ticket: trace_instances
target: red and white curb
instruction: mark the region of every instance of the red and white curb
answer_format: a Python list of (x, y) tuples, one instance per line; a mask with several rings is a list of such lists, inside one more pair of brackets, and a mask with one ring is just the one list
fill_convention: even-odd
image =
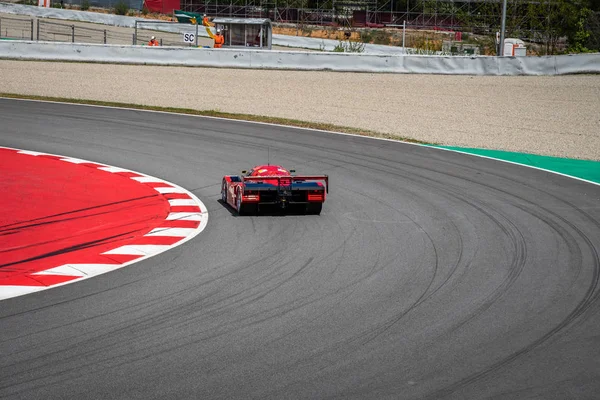
[(0, 300), (24, 295), (76, 282), (119, 269), (172, 249), (192, 239), (204, 230), (208, 221), (208, 213), (204, 203), (192, 193), (184, 188), (168, 181), (127, 169), (107, 165), (91, 161), (51, 154), (0, 146), (3, 149), (13, 150), (20, 154), (34, 156), (49, 156), (65, 162), (76, 164), (89, 164), (93, 167), (108, 173), (123, 174), (138, 183), (148, 185), (159, 193), (171, 195), (168, 201), (170, 205), (170, 211), (165, 220), (146, 234), (138, 238), (141, 243), (124, 245), (105, 251), (100, 255), (120, 255), (137, 258), (121, 263), (99, 264), (77, 263), (76, 259), (69, 263), (56, 266), (46, 270), (35, 272), (30, 275), (59, 275), (72, 279), (57, 284), (45, 286), (0, 285)]

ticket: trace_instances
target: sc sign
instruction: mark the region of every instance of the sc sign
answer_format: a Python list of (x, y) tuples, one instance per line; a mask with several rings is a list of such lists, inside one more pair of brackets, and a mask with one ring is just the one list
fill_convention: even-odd
[(183, 35), (183, 39), (184, 43), (194, 43), (195, 41), (195, 34), (193, 33), (184, 33)]

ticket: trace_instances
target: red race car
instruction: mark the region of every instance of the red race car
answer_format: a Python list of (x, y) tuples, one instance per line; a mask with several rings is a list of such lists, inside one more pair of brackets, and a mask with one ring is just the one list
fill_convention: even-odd
[(322, 206), (328, 192), (328, 175), (295, 175), (295, 170), (287, 170), (280, 166), (266, 165), (259, 165), (248, 171), (242, 171), (242, 175), (228, 175), (223, 178), (221, 191), (222, 201), (235, 208), (240, 215), (259, 212), (261, 206), (272, 205), (285, 209), (291, 206), (298, 207), (304, 207), (305, 212), (311, 214), (320, 214)]

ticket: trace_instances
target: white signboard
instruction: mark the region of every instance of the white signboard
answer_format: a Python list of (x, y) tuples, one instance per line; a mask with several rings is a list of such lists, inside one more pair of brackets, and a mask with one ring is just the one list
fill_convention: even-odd
[(183, 41), (186, 43), (194, 43), (196, 38), (195, 37), (195, 33), (184, 33), (183, 36)]

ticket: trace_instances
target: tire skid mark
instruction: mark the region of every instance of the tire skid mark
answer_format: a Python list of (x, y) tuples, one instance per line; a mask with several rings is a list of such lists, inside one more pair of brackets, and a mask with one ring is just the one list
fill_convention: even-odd
[(137, 231), (124, 232), (124, 233), (106, 237), (96, 240), (81, 243), (76, 245), (63, 248), (47, 253), (37, 256), (25, 259), (20, 260), (15, 262), (4, 264), (0, 264), (0, 268), (12, 266), (34, 261), (42, 260), (48, 258), (73, 252), (84, 249), (91, 248), (104, 244), (109, 244), (118, 240), (126, 238), (131, 238), (133, 233)]
[[(567, 316), (563, 322), (527, 347), (510, 355), (504, 359), (483, 370), (442, 389), (427, 397), (432, 399), (446, 396), (486, 376), (538, 347), (575, 322), (599, 297), (598, 285), (600, 264), (598, 253), (592, 241), (575, 226), (549, 209), (540, 206), (524, 198), (485, 183), (454, 174), (445, 172), (444, 175), (495, 191), (509, 197), (516, 198), (562, 220), (574, 229), (586, 243), (593, 254), (594, 262), (592, 268), (593, 275), (590, 286), (579, 305)], [(448, 188), (446, 182), (426, 176), (422, 171), (426, 171), (438, 175), (442, 175), (440, 171), (392, 160), (373, 160), (353, 152), (353, 157), (346, 157), (349, 152), (331, 151), (343, 157), (347, 165), (351, 165), (364, 169), (368, 169), (397, 176), (417, 184), (452, 193)], [(526, 256), (526, 246), (522, 241), (523, 235), (509, 219), (503, 217), (510, 226), (500, 225), (502, 230), (512, 238), (513, 247), (518, 251), (512, 262), (513, 268), (502, 289), (497, 290), (493, 296), (494, 300), (498, 299), (518, 278), (523, 266), (519, 259)], [(600, 228), (600, 224), (595, 219), (581, 209), (566, 201), (557, 197), (551, 193), (535, 188), (539, 191), (566, 204), (571, 208), (579, 212)], [(523, 183), (509, 178), (503, 174), (486, 173), (502, 180), (508, 180), (519, 185), (524, 185)], [(463, 164), (459, 164), (462, 169), (469, 169)], [(342, 347), (342, 343), (335, 347)], [(314, 150), (320, 150), (316, 146)], [(407, 175), (407, 169), (411, 173)]]
[[(447, 396), (496, 371), (541, 346), (557, 335), (571, 328), (578, 320), (598, 299), (600, 295), (599, 287), (600, 267), (600, 259), (596, 247), (586, 234), (581, 231), (576, 225), (549, 209), (530, 202), (523, 198), (492, 187), (495, 190), (519, 199), (532, 206), (513, 205), (523, 211), (535, 216), (554, 230), (572, 250), (577, 243), (572, 236), (556, 223), (552, 222), (550, 218), (544, 217), (542, 213), (534, 210), (539, 209), (559, 220), (574, 231), (586, 244), (592, 255), (593, 262), (592, 269), (592, 278), (589, 286), (581, 301), (574, 308), (560, 323), (527, 346), (513, 353), (483, 370), (435, 392), (426, 398), (436, 399)], [(542, 192), (568, 205), (573, 209), (583, 214), (600, 229), (600, 224), (585, 212), (572, 204), (561, 199), (548, 192)], [(582, 249), (578, 248), (576, 254), (580, 254)], [(581, 267), (581, 260), (579, 260), (579, 271)], [(571, 240), (567, 239), (568, 234)]]
[[(585, 241), (592, 253), (594, 262), (592, 268), (593, 276), (588, 289), (582, 300), (568, 316), (563, 321), (550, 331), (528, 346), (512, 354), (482, 371), (453, 384), (434, 393), (426, 398), (436, 399), (449, 395), (503, 367), (511, 362), (535, 349), (568, 327), (596, 301), (600, 295), (598, 288), (599, 284), (600, 264), (598, 253), (592, 241), (581, 230), (564, 218), (549, 209), (535, 204), (524, 198), (489, 185), (462, 177), (451, 174), (446, 174), (455, 178), (466, 180), (471, 183), (482, 186), (510, 197), (516, 198), (527, 204), (531, 205), (532, 209), (538, 208), (560, 220), (570, 227)], [(598, 227), (600, 227), (598, 221), (582, 210), (570, 203), (553, 195), (554, 194), (541, 190), (546, 195), (566, 204), (571, 208), (579, 212)], [(503, 175), (494, 175), (502, 179), (508, 179)], [(527, 212), (529, 211), (518, 205), (513, 205)], [(512, 284), (516, 280), (517, 276), (511, 278)], [(421, 176), (422, 180), (427, 177)], [(564, 239), (563, 235), (559, 235)]]
[[(58, 217), (76, 214), (82, 212), (104, 208), (119, 204), (131, 203), (140, 200), (152, 199), (160, 196), (157, 194), (155, 195), (145, 196), (114, 202), (107, 203), (96, 206), (84, 208), (67, 212), (41, 217), (25, 221), (21, 221), (16, 223), (0, 226), (0, 236), (3, 232), (18, 229), (22, 229), (61, 222), (62, 222), (82, 217), (72, 217), (64, 219), (45, 221), (45, 220)], [(108, 212), (99, 212), (95, 214), (86, 214), (83, 218), (90, 216), (102, 215)], [(126, 209), (140, 206), (138, 205), (129, 205), (123, 209)], [(25, 223), (30, 225), (20, 225)], [(41, 220), (43, 222), (35, 222)]]

